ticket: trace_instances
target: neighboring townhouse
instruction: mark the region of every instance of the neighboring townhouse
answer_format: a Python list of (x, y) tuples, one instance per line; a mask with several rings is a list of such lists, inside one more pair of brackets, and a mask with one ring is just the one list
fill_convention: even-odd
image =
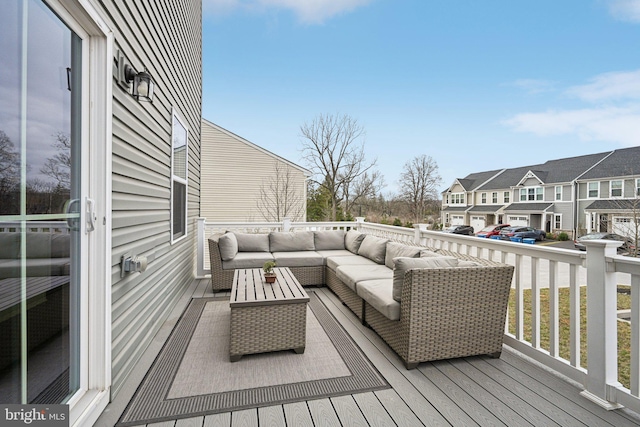
[(640, 217), (640, 147), (634, 147), (614, 151), (578, 179), (578, 212), (584, 213), (578, 217), (578, 228), (585, 232), (599, 231), (606, 232), (611, 232), (636, 238), (638, 231), (638, 224)]
[(210, 221), (282, 221), (285, 217), (298, 222), (306, 221), (307, 178), (312, 174), (307, 170), (203, 118), (202, 123), (201, 165), (201, 216)]
[(467, 211), (475, 205), (474, 197), (474, 190), (503, 171), (497, 170), (477, 173), (469, 175), (466, 178), (456, 179), (452, 185), (443, 193), (442, 220), (443, 224), (447, 225), (461, 225), (468, 224), (469, 218)]
[[(512, 225), (529, 226), (551, 232), (566, 232), (571, 236), (580, 235), (589, 230), (599, 229), (611, 231), (615, 228), (605, 221), (613, 208), (619, 213), (626, 210), (626, 214), (616, 216), (613, 222), (621, 224), (617, 230), (630, 225), (629, 197), (639, 191), (638, 173), (631, 171), (632, 166), (639, 163), (640, 147), (547, 161), (543, 164), (502, 170), (486, 182), (466, 192), (467, 203), (461, 208), (450, 203), (452, 192), (460, 190), (460, 182), (464, 182), (482, 174), (475, 173), (466, 178), (455, 180), (453, 185), (443, 192), (442, 220), (445, 225), (466, 223), (472, 225), (475, 231), (493, 223), (508, 223)], [(605, 201), (600, 194), (609, 194), (611, 185), (618, 199)], [(584, 226), (587, 208), (589, 208), (588, 226)], [(449, 214), (452, 208), (457, 208), (455, 218)]]
[(200, 145), (202, 90), (202, 5), (200, 0), (138, 2), (79, 0), (5, 0), (0, 18), (0, 35), (3, 45), (0, 122), (2, 149), (2, 196), (0, 212), (0, 284), (2, 288), (0, 306), (0, 399), (2, 403), (69, 404), (71, 426), (91, 426), (112, 398), (120, 392), (126, 380), (187, 287), (192, 283), (195, 269), (196, 218), (200, 216)]

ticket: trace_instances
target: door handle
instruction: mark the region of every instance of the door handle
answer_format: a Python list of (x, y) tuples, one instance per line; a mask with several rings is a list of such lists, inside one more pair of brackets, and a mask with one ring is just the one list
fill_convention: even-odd
[[(79, 231), (79, 209), (78, 205), (80, 201), (79, 199), (66, 200), (64, 208), (64, 213), (68, 215), (66, 220), (70, 231)], [(72, 215), (74, 214), (78, 214), (78, 216)]]
[(95, 211), (95, 201), (88, 197), (85, 200), (86, 227), (85, 232), (87, 233), (91, 232), (95, 230), (95, 224), (97, 219)]

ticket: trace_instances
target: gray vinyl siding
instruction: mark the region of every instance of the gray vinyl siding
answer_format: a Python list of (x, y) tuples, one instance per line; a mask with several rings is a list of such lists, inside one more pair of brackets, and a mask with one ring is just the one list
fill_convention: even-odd
[[(573, 204), (570, 202), (555, 202), (553, 209), (555, 214), (562, 214), (562, 230), (567, 231), (571, 231), (573, 228)], [(552, 224), (553, 227), (553, 221)]]
[[(117, 394), (126, 378), (181, 295), (190, 283), (194, 274), (195, 220), (200, 214), (200, 149), (202, 86), (201, 2), (197, 0), (140, 2), (106, 1), (101, 2), (115, 36), (114, 45), (112, 183), (112, 397)], [(171, 153), (172, 110), (178, 111), (188, 130), (188, 204), (187, 237), (172, 245), (170, 241)], [(154, 103), (139, 103), (117, 84), (117, 51), (122, 52), (134, 68), (140, 72), (146, 66), (155, 81)], [(148, 269), (144, 272), (120, 277), (120, 257), (127, 252), (148, 257)]]
[(203, 119), (202, 128), (202, 172), (201, 215), (208, 221), (265, 221), (257, 204), (262, 184), (275, 175), (274, 168), (277, 162), (281, 167), (288, 168), (291, 174), (291, 181), (302, 204), (300, 216), (289, 218), (293, 221), (304, 221), (306, 217), (306, 177), (303, 169)]

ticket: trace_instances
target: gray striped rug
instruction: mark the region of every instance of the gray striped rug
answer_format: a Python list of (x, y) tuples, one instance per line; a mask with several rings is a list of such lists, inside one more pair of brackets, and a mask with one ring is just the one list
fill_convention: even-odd
[[(194, 332), (210, 327), (198, 329), (199, 322), (205, 322), (207, 304), (220, 304), (219, 311), (227, 316), (228, 298), (193, 298), (119, 420), (117, 426), (130, 426), (287, 403), (389, 388), (388, 384), (320, 300), (312, 291), (310, 295), (308, 323), (317, 321), (321, 326), (320, 333), (326, 336), (314, 339), (322, 339), (323, 345), (332, 345), (336, 351), (318, 348), (317, 360), (326, 357), (327, 353), (335, 353), (338, 358), (334, 365), (341, 365), (341, 369), (335, 369), (335, 375), (331, 376), (331, 372), (319, 375), (315, 369), (295, 369), (295, 362), (314, 363), (314, 347), (309, 341), (311, 337), (307, 336), (307, 348), (304, 355), (297, 355), (292, 352), (278, 352), (245, 356), (240, 361), (228, 366), (245, 366), (251, 381), (251, 388), (242, 388), (242, 383), (236, 389), (228, 391), (229, 385), (213, 372), (205, 393), (195, 385), (191, 394), (185, 392), (185, 372), (193, 362), (192, 355), (188, 350), (194, 341), (211, 338)], [(281, 379), (265, 378), (265, 385), (255, 384), (255, 375), (248, 373), (265, 361), (274, 365), (274, 372), (279, 372), (277, 364), (282, 364), (281, 369), (297, 370), (297, 378), (288, 380), (291, 376), (276, 375)], [(229, 334), (221, 335), (218, 329), (216, 340), (224, 347)], [(207, 378), (208, 373), (206, 369), (195, 368), (201, 378)], [(309, 371), (313, 379), (305, 380), (305, 371)], [(217, 382), (224, 391), (215, 391)], [(226, 360), (219, 360), (220, 365), (230, 363)], [(181, 368), (182, 361), (188, 362)]]

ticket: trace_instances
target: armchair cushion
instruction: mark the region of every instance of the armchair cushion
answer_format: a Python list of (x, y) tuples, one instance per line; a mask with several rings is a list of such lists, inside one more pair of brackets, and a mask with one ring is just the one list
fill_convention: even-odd
[(392, 242), (388, 242), (386, 248), (385, 260), (385, 264), (388, 268), (393, 269), (395, 265), (393, 261), (394, 258), (403, 257), (415, 258), (419, 257), (422, 248), (411, 246), (405, 245), (400, 243)]
[(336, 275), (343, 283), (355, 292), (357, 283), (365, 280), (384, 279), (393, 279), (393, 271), (382, 265), (345, 265), (337, 268)]
[(402, 290), (404, 281), (404, 277), (407, 270), (421, 268), (449, 268), (458, 266), (458, 259), (453, 257), (443, 256), (438, 257), (416, 258), (408, 258), (400, 257), (394, 259), (395, 267), (393, 271), (393, 299), (399, 302), (401, 301)]
[(323, 230), (319, 231), (314, 231), (314, 242), (316, 251), (327, 250), (345, 250), (345, 232), (342, 230)]
[(228, 261), (234, 258), (238, 252), (238, 242), (234, 233), (227, 233), (219, 237), (218, 242), (219, 249), (221, 258), (224, 261)]
[(349, 230), (345, 236), (345, 245), (346, 249), (355, 254), (357, 254), (360, 246), (362, 242), (366, 235), (356, 230)]
[(238, 252), (269, 252), (269, 236), (266, 234), (260, 234), (238, 233), (234, 232), (238, 245)]
[(316, 252), (312, 251), (288, 251), (286, 252), (274, 252), (273, 255), (278, 267), (301, 267), (324, 266), (324, 260), (322, 256)]
[(392, 279), (375, 279), (373, 280), (366, 280), (357, 283), (357, 295), (358, 295), (380, 313), (390, 320), (400, 320), (401, 304), (393, 299), (392, 290)]
[(267, 252), (238, 252), (236, 256), (231, 260), (222, 262), (223, 269), (227, 270), (232, 269), (255, 268), (262, 268), (264, 263), (267, 261), (273, 261), (274, 259), (271, 253)]
[(309, 231), (301, 231), (297, 232), (274, 232), (268, 233), (270, 252), (308, 251), (314, 251), (315, 249), (313, 232)]
[(386, 245), (389, 240), (374, 236), (370, 235), (366, 235), (361, 244), (358, 250), (358, 255), (366, 257), (372, 260), (378, 264), (385, 264)]
[(332, 256), (327, 258), (326, 264), (331, 270), (336, 271), (339, 266), (348, 265), (369, 265), (373, 266), (377, 265), (375, 262), (367, 258), (360, 256), (351, 254), (344, 256)]

